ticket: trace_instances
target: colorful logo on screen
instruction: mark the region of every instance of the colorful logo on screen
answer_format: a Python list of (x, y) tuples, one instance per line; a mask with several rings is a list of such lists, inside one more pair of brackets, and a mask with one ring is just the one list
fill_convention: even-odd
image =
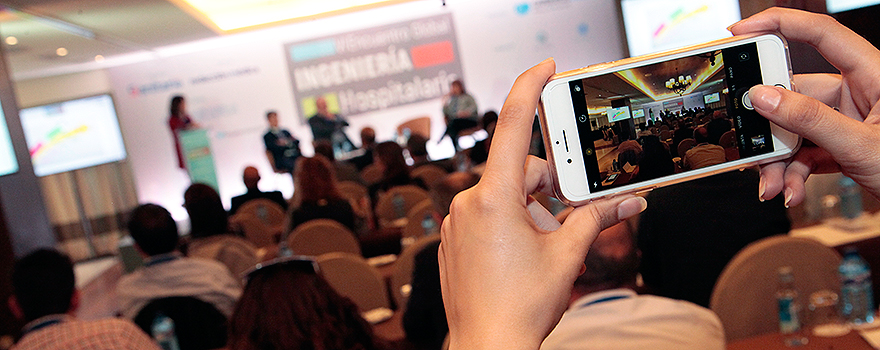
[(65, 133), (60, 126), (53, 129), (46, 136), (46, 141), (38, 143), (37, 145), (30, 150), (30, 155), (33, 161), (35, 162), (48, 151), (64, 140), (83, 133), (88, 130), (88, 126), (82, 125), (74, 129), (66, 132)]

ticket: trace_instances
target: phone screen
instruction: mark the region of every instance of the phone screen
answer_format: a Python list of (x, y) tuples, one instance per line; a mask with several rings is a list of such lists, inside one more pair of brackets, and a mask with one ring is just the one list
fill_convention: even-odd
[(591, 193), (763, 154), (774, 152), (770, 123), (751, 108), (747, 89), (763, 82), (756, 43), (749, 43), (729, 48), (706, 52), (677, 59), (568, 82), (570, 90)]

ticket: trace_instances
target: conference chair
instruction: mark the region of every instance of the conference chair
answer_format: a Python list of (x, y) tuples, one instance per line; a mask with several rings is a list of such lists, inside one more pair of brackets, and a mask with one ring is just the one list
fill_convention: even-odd
[(372, 208), (368, 188), (356, 182), (350, 181), (343, 181), (336, 184), (339, 192), (349, 203), (352, 207), (353, 211), (358, 217), (362, 218), (367, 222), (372, 222)]
[(360, 173), (361, 177), (367, 185), (372, 185), (378, 183), (382, 180), (383, 174), (383, 170), (376, 164), (370, 164), (363, 169)]
[(180, 350), (204, 350), (225, 348), (227, 340), (227, 319), (217, 308), (210, 304), (194, 297), (184, 296), (176, 296), (151, 300), (146, 306), (140, 310), (134, 320), (135, 324), (149, 336), (152, 332), (152, 325), (156, 317), (160, 313), (173, 320), (175, 334), (177, 338)]
[(412, 135), (417, 134), (429, 140), (431, 136), (431, 120), (430, 116), (421, 116), (406, 121), (402, 123), (397, 126), (397, 135), (403, 135), (405, 129), (409, 129)]
[[(434, 207), (433, 203), (429, 198), (418, 203), (409, 210), (407, 214), (407, 224), (403, 227), (402, 238), (405, 239), (418, 239), (426, 235), (426, 233), (435, 233), (439, 232), (440, 223), (435, 220), (433, 216), (434, 211)], [(426, 232), (426, 228), (422, 225), (425, 219), (429, 218), (434, 221), (434, 232)]]
[(316, 260), (318, 264), (322, 275), (326, 280), (340, 295), (350, 298), (359, 309), (363, 315), (379, 309), (384, 309), (390, 311), (390, 303), (385, 283), (378, 271), (361, 257), (350, 253), (337, 252), (319, 255)]
[(248, 201), (241, 206), (231, 220), (232, 224), (241, 229), (244, 233), (245, 237), (258, 247), (263, 247), (277, 244), (279, 237), (287, 228), (287, 217), (283, 209), (276, 203), (267, 199), (260, 198)]
[[(396, 220), (406, 216), (407, 213), (421, 201), (429, 199), (428, 193), (420, 187), (412, 185), (406, 185), (393, 187), (379, 197), (378, 201), (375, 208), (375, 214), (378, 219), (379, 225), (383, 227), (387, 227), (392, 226)], [(402, 208), (395, 208), (395, 198), (400, 198), (403, 202)]]
[(198, 257), (217, 261), (225, 265), (234, 276), (238, 276), (253, 267), (258, 261), (257, 247), (249, 241), (240, 237), (228, 234), (224, 234), (197, 239), (191, 242), (187, 249), (187, 255), (191, 257)]
[(443, 169), (435, 165), (428, 164), (417, 167), (411, 171), (411, 177), (421, 179), (425, 185), (431, 188), (437, 183), (443, 179), (448, 173)]
[(428, 245), (441, 239), (439, 233), (427, 236), (421, 237), (412, 244), (403, 249), (403, 250), (394, 263), (394, 270), (392, 274), (390, 283), (391, 293), (394, 302), (398, 310), (405, 308), (411, 289), (411, 285), (414, 268), (414, 262), (415, 256), (423, 250)]
[(759, 240), (747, 246), (734, 256), (719, 276), (711, 296), (710, 309), (716, 313), (721, 320), (728, 342), (778, 331), (778, 308), (775, 297), (779, 279), (777, 270), (781, 267), (789, 265), (792, 269), (800, 305), (807, 306), (809, 295), (816, 291), (826, 289), (838, 292), (840, 287), (837, 270), (841, 257), (835, 250), (811, 239), (791, 237), (786, 235), (778, 235)]
[(729, 130), (721, 135), (719, 139), (719, 145), (724, 148), (727, 148), (736, 147), (735, 132), (734, 130)]
[(322, 254), (336, 252), (343, 252), (352, 254), (357, 256), (361, 256), (361, 251), (359, 243), (352, 232), (342, 224), (333, 220), (327, 219), (315, 219), (304, 223), (296, 227), (290, 234), (287, 241), (287, 246), (294, 254), (301, 255), (317, 256)]

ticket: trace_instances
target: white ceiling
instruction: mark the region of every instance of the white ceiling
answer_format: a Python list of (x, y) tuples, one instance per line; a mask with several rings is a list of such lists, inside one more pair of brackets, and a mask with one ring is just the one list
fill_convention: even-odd
[[(67, 71), (66, 67), (95, 65), (95, 56), (100, 55), (106, 58), (131, 53), (149, 52), (160, 47), (214, 37), (219, 35), (167, 0), (0, 0), (0, 6), (6, 7), (0, 14), (0, 35), (4, 39), (13, 35), (19, 40), (17, 45), (2, 43), (13, 79), (23, 79), (51, 75)], [(94, 39), (69, 33), (81, 29), (94, 33)], [(65, 47), (69, 53), (63, 57), (56, 55), (58, 47)]]

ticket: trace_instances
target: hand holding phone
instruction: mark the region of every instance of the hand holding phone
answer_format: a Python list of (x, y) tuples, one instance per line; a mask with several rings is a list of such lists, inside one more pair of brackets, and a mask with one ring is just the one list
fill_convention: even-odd
[[(776, 35), (766, 34), (731, 38), (676, 50), (593, 66), (554, 75), (544, 87), (539, 106), (543, 134), (557, 194), (563, 201), (573, 204), (626, 192), (638, 192), (699, 177), (787, 158), (800, 146), (800, 138), (768, 121), (756, 112), (749, 96), (751, 87), (764, 84), (791, 89), (791, 72), (785, 40)], [(607, 181), (612, 175), (616, 175), (614, 181)]]

